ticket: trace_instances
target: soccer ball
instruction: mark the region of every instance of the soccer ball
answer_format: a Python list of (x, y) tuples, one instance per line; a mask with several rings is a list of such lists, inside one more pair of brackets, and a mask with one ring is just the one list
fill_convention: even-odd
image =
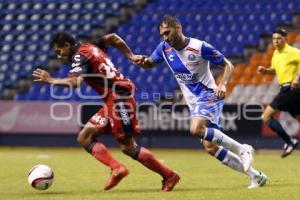
[(41, 164), (38, 164), (31, 168), (28, 175), (28, 181), (30, 185), (34, 188), (38, 190), (45, 190), (51, 186), (53, 182), (54, 174), (52, 170), (49, 166)]

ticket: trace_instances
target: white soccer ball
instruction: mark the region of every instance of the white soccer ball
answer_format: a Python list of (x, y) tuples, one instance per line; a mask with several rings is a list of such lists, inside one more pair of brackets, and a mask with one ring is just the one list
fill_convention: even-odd
[(28, 175), (28, 181), (30, 185), (34, 188), (38, 190), (45, 190), (51, 186), (53, 182), (54, 176), (54, 174), (52, 170), (49, 166), (41, 164), (38, 164), (31, 168)]

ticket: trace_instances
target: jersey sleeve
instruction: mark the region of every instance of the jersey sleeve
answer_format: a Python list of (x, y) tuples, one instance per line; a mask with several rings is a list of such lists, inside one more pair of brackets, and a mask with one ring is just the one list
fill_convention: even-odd
[(200, 50), (202, 58), (209, 61), (214, 64), (219, 65), (223, 63), (225, 57), (224, 56), (224, 55), (217, 50), (212, 46), (209, 44), (205, 42), (204, 41), (201, 47), (201, 50)]
[(71, 68), (69, 72), (69, 76), (72, 77), (76, 76), (76, 77), (81, 75), (87, 73), (87, 71), (89, 64), (87, 56), (79, 52), (78, 51), (73, 57), (72, 59), (72, 63)]
[(153, 52), (150, 57), (154, 63), (158, 64), (163, 62), (164, 61), (163, 54), (163, 43), (160, 43)]

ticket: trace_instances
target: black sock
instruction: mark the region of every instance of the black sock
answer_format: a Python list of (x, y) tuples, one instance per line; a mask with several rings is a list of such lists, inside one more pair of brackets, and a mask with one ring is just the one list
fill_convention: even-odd
[(135, 160), (137, 160), (139, 154), (141, 149), (141, 146), (137, 145), (134, 149), (132, 154), (131, 157)]
[(91, 143), (85, 146), (84, 147), (85, 150), (89, 153), (91, 153), (92, 149), (97, 142), (98, 141), (91, 141)]
[(281, 124), (276, 120), (272, 118), (271, 118), (267, 121), (267, 125), (283, 139), (287, 144), (291, 144), (291, 138), (286, 132), (283, 128)]

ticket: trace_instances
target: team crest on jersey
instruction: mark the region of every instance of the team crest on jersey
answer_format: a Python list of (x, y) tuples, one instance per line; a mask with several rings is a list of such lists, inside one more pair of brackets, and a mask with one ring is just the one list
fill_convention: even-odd
[(200, 63), (199, 60), (199, 56), (194, 54), (190, 54), (187, 56), (188, 60), (186, 63), (186, 65), (190, 68), (188, 69), (193, 70), (198, 67)]
[(196, 59), (196, 55), (192, 54), (189, 54), (188, 56), (188, 60), (191, 61), (195, 61)]

